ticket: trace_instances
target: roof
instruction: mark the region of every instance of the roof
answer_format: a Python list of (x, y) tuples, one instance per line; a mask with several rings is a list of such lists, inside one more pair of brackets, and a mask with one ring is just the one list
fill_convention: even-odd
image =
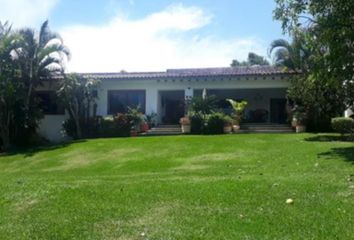
[(82, 76), (86, 78), (109, 79), (148, 79), (171, 78), (180, 78), (203, 77), (217, 77), (224, 76), (228, 77), (237, 76), (260, 76), (281, 75), (285, 75), (294, 74), (297, 72), (286, 70), (281, 67), (265, 66), (252, 66), (248, 67), (237, 67), (215, 68), (201, 68), (179, 69), (169, 69), (164, 72), (123, 72), (125, 71), (114, 73), (81, 73)]

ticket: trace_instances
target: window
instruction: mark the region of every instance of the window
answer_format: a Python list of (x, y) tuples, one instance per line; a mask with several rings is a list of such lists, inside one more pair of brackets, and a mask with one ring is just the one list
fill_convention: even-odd
[(49, 115), (55, 115), (64, 114), (65, 112), (63, 107), (59, 104), (58, 105), (58, 100), (55, 92), (53, 91), (38, 91), (40, 92), (36, 92), (36, 94), (39, 99), (39, 106), (43, 113)]
[(108, 114), (125, 113), (127, 112), (129, 106), (130, 107), (135, 107), (139, 106), (141, 111), (145, 114), (145, 90), (116, 90), (112, 91), (108, 91)]

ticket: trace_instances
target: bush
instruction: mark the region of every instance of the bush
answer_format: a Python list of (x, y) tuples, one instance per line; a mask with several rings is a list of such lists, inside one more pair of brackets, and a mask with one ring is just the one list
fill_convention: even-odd
[(224, 133), (225, 115), (222, 113), (213, 113), (207, 116), (207, 124), (206, 133), (209, 134), (220, 134)]
[(133, 125), (131, 118), (126, 114), (117, 114), (116, 116), (103, 118), (101, 123), (100, 125), (100, 129), (99, 133), (100, 137), (126, 137), (130, 136), (130, 131)]
[[(85, 138), (110, 137), (125, 137), (130, 136), (130, 131), (133, 125), (133, 122), (131, 118), (128, 114), (118, 114), (112, 117), (105, 117), (107, 118), (98, 117), (90, 118), (87, 122), (83, 122), (79, 125), (83, 126), (82, 131), (82, 137)], [(77, 140), (76, 131), (76, 126), (73, 120), (71, 118), (66, 120), (63, 124), (63, 128), (67, 135)]]
[(334, 131), (335, 131), (343, 135), (344, 134), (348, 133), (352, 133), (354, 129), (354, 120), (351, 118), (339, 117), (337, 118), (333, 118), (331, 121), (331, 125)]
[(201, 115), (195, 114), (190, 117), (191, 127), (191, 133), (198, 134), (202, 134), (204, 132), (204, 128), (205, 122)]

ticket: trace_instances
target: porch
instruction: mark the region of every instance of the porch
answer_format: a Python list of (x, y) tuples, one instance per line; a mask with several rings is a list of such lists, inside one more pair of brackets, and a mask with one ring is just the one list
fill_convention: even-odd
[[(207, 96), (215, 96), (217, 100), (217, 107), (227, 114), (231, 114), (232, 110), (230, 104), (225, 100), (229, 98), (239, 101), (244, 100), (248, 102), (248, 104), (245, 111), (243, 123), (248, 124), (288, 124), (288, 113), (286, 97), (286, 89), (280, 88), (273, 88), (269, 89), (207, 89)], [(159, 91), (158, 96), (158, 103), (157, 112), (159, 117), (158, 122), (161, 124), (178, 124), (180, 118), (185, 115), (185, 99), (202, 96), (203, 89), (195, 89), (193, 90), (189, 89), (187, 90)]]

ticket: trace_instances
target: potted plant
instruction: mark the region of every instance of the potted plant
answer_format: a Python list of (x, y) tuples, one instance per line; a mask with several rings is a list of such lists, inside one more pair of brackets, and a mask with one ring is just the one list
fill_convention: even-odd
[(232, 132), (232, 128), (233, 120), (231, 117), (226, 115), (224, 118), (224, 133), (230, 133)]
[(147, 132), (149, 129), (149, 124), (145, 121), (143, 121), (140, 125), (140, 132)]
[(306, 122), (307, 116), (305, 111), (302, 107), (298, 106), (295, 106), (294, 110), (293, 108), (293, 113), (292, 126), (295, 127), (296, 133), (299, 133), (306, 132)]
[(138, 106), (136, 107), (128, 107), (128, 115), (130, 118), (135, 131), (138, 132), (142, 131), (141, 130), (141, 124), (143, 121), (144, 114), (140, 111), (140, 107)]
[(182, 131), (182, 133), (190, 133), (191, 131), (191, 127), (190, 120), (188, 116), (184, 116), (186, 117), (182, 117), (180, 120), (181, 127)]
[(156, 126), (156, 122), (157, 114), (154, 112), (149, 113), (151, 114), (146, 114), (145, 117), (145, 122), (148, 124), (149, 128), (149, 129), (154, 127)]
[(234, 121), (233, 120), (233, 125), (232, 127), (235, 132), (239, 130), (240, 129), (240, 125), (243, 117), (244, 110), (248, 104), (247, 101), (241, 101), (239, 102), (232, 99), (227, 99), (228, 103), (229, 102), (233, 109), (233, 114), (232, 114)]

